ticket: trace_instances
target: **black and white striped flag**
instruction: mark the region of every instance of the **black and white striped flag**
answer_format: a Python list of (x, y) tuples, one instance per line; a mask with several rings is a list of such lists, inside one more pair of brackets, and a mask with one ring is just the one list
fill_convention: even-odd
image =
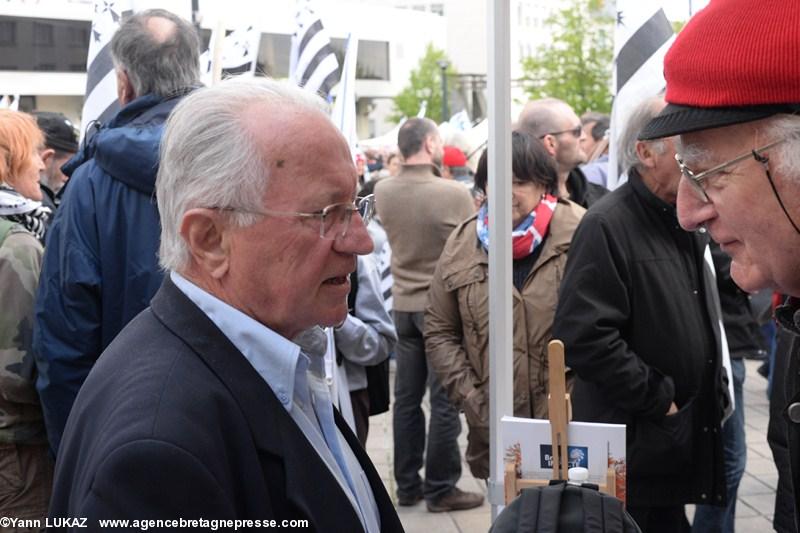
[(298, 0), (298, 8), (296, 16), (297, 29), (292, 38), (290, 64), (290, 79), (302, 87), (320, 95), (330, 102), (331, 98), (330, 90), (339, 82), (338, 68), (339, 64), (330, 43), (330, 39), (318, 14), (313, 10), (311, 0)]
[(384, 300), (384, 306), (387, 312), (392, 316), (393, 302), (392, 290), (393, 282), (393, 277), (391, 271), (391, 248), (387, 238), (378, 255), (377, 265), (381, 279), (380, 283), (380, 287)]
[[(223, 76), (228, 75), (247, 75), (254, 76), (256, 71), (261, 37), (261, 32), (255, 27), (251, 25), (233, 31), (223, 38), (219, 68)], [(201, 80), (203, 84), (209, 86), (213, 84), (213, 57), (212, 48), (216, 40), (216, 30), (213, 30), (209, 44), (209, 48), (200, 56), (200, 64)]]
[(3, 95), (0, 98), (0, 109), (9, 109), (16, 112), (19, 108), (19, 103), (20, 97), (19, 93), (14, 95)]
[[(608, 189), (613, 189), (627, 180), (626, 176), (620, 176), (618, 172), (618, 139), (634, 108), (641, 102), (656, 95), (665, 88), (665, 80), (663, 74), (663, 64), (664, 56), (674, 40), (674, 33), (671, 25), (664, 12), (660, 1), (648, 0), (617, 0), (617, 18), (615, 32), (614, 89), (615, 95), (611, 117), (608, 180)], [(624, 173), (628, 169), (619, 169)]]
[(95, 122), (102, 124), (106, 123), (119, 109), (117, 97), (116, 75), (111, 56), (110, 42), (114, 32), (118, 29), (123, 16), (133, 11), (131, 0), (93, 0), (93, 16), (87, 62), (87, 82), (84, 103), (81, 118), (81, 141), (90, 127)]

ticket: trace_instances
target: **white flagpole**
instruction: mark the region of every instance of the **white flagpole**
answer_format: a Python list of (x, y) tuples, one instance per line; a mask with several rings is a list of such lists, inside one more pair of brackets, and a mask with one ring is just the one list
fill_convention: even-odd
[(222, 57), (224, 44), (225, 32), (224, 26), (222, 20), (218, 20), (215, 28), (212, 33), (212, 39), (211, 46), (212, 54), (211, 77), (212, 85), (216, 85), (221, 81), (222, 73)]
[(489, 251), (489, 308), (493, 311), (489, 314), (490, 400), (490, 476), (488, 488), (488, 499), (492, 506), (492, 522), (496, 518), (504, 503), (504, 472), (500, 425), (501, 416), (513, 414), (513, 382), (512, 369), (513, 340), (511, 227), (511, 172), (510, 21), (510, 4), (508, 0), (487, 0), (488, 19), (487, 23), (488, 77), (489, 157), (488, 161), (490, 246)]
[(358, 37), (351, 32), (347, 40), (345, 57), (337, 95), (332, 112), (332, 121), (344, 136), (354, 157), (357, 142), (356, 127), (356, 97), (355, 92), (356, 70), (356, 63), (358, 51)]

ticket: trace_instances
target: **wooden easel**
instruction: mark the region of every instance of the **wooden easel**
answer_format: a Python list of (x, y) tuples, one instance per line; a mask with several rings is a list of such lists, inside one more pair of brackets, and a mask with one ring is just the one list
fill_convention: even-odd
[[(551, 429), (553, 460), (553, 480), (568, 480), (568, 424), (572, 416), (570, 398), (566, 391), (564, 344), (558, 340), (551, 340), (548, 346), (549, 376), (549, 389), (548, 406)], [(531, 479), (517, 478), (514, 464), (506, 462), (504, 476), (505, 501), (508, 505), (519, 493), (524, 488), (549, 485), (551, 479)], [(607, 468), (606, 483), (599, 486), (599, 490), (616, 497), (616, 476), (613, 468)]]

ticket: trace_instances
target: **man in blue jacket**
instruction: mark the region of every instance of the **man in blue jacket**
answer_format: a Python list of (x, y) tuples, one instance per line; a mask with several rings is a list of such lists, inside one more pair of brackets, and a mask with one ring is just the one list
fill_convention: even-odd
[(189, 23), (165, 10), (155, 9), (135, 14), (123, 22), (111, 41), (112, 55), (116, 69), (118, 99), (123, 109), (107, 124), (102, 126), (64, 167), (65, 173), (71, 177), (59, 210), (50, 228), (36, 304), (34, 347), (39, 374), (37, 385), (41, 398), (51, 449), (56, 452), (70, 411), (80, 387), (100, 354), (126, 324), (148, 305), (163, 279), (157, 260), (160, 226), (154, 188), (159, 159), (159, 146), (166, 118), (182, 97), (199, 83), (199, 40), (195, 30)]

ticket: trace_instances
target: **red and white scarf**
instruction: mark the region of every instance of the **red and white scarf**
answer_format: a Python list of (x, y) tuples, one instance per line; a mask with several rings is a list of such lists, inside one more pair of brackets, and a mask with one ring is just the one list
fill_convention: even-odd
[[(512, 231), (512, 249), (513, 259), (523, 258), (531, 254), (543, 241), (548, 231), (557, 203), (557, 197), (546, 193), (533, 211)], [(484, 202), (479, 211), (477, 221), (477, 232), (478, 238), (484, 248), (488, 251), (489, 247), (489, 241), (488, 202)]]

